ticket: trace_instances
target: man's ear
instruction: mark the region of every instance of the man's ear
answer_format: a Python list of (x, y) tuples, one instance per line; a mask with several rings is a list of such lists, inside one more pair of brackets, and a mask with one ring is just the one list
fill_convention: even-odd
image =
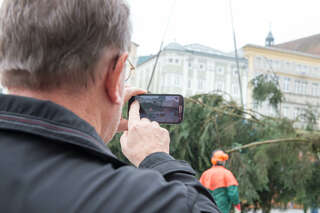
[(124, 71), (125, 64), (129, 53), (125, 53), (116, 58), (115, 60), (111, 65), (108, 71), (107, 77), (105, 83), (105, 85), (106, 91), (112, 103), (117, 104), (121, 104), (122, 102), (122, 96), (124, 80), (125, 74), (124, 75), (125, 69)]

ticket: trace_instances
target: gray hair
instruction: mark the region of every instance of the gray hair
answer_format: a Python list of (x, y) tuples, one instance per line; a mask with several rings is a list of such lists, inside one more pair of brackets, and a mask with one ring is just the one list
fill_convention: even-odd
[(121, 52), (125, 51), (130, 47), (131, 31), (131, 24), (129, 18), (129, 8), (123, 0), (3, 0), (0, 13), (0, 65), (1, 83), (4, 87), (23, 88), (35, 90), (43, 89), (45, 90), (57, 88), (67, 85), (72, 85), (72, 87), (85, 88), (91, 82), (95, 82), (96, 74), (94, 69), (102, 54), (105, 50), (117, 49)]

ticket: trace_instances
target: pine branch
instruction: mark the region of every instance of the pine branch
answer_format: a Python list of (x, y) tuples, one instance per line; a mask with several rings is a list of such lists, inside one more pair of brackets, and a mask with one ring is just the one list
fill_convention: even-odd
[(225, 111), (222, 110), (217, 107), (213, 107), (203, 103), (203, 102), (200, 101), (195, 99), (189, 98), (185, 98), (185, 99), (197, 104), (199, 104), (203, 106), (211, 109), (211, 110), (221, 114), (225, 114), (233, 117), (236, 117), (252, 121), (258, 123), (262, 124), (263, 125), (258, 119), (246, 118), (240, 115), (233, 113)]

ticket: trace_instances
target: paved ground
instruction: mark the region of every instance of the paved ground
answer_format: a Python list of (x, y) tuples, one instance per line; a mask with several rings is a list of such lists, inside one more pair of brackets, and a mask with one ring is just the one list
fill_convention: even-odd
[[(273, 209), (272, 208), (271, 213), (304, 213), (304, 212), (303, 210), (293, 209), (282, 210), (278, 209)], [(258, 209), (257, 213), (261, 213), (263, 211), (259, 210)], [(309, 213), (310, 213), (310, 209), (306, 212)], [(253, 211), (249, 211), (249, 213), (253, 213)], [(320, 213), (320, 209), (319, 212)]]

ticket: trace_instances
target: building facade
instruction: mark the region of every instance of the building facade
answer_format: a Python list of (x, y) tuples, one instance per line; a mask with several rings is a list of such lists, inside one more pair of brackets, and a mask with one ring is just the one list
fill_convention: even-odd
[[(250, 45), (246, 45), (241, 49), (239, 58), (241, 83), (244, 107), (269, 116), (283, 116), (293, 120), (297, 119), (309, 106), (316, 112), (320, 105), (320, 54), (315, 54), (316, 50), (312, 47), (312, 52), (305, 52), (298, 49), (290, 49), (292, 46), (297, 47), (296, 41), (278, 45), (274, 45), (274, 39), (270, 32), (266, 40), (266, 46)], [(183, 46), (177, 43), (169, 43), (161, 53), (150, 84), (150, 81), (157, 57), (154, 55), (142, 57), (137, 62), (137, 68), (129, 83), (134, 86), (146, 89), (153, 93), (181, 94), (186, 97), (204, 93), (215, 93), (222, 94), (225, 98), (235, 100), (239, 105), (241, 102), (239, 81), (234, 54), (229, 54), (198, 44), (185, 45)], [(249, 82), (260, 74), (270, 75), (276, 77), (278, 86), (284, 95), (284, 101), (277, 111), (267, 103), (257, 105), (252, 98), (252, 86)], [(305, 44), (306, 39), (301, 39)], [(302, 121), (297, 123), (302, 126)], [(311, 39), (314, 43), (314, 35)], [(299, 45), (304, 48), (306, 45)]]
[[(230, 100), (231, 99), (241, 104), (240, 93), (240, 89), (238, 75), (234, 56), (202, 45), (196, 44), (187, 45), (183, 46), (177, 43), (171, 43), (164, 48), (159, 57), (151, 83), (150, 81), (157, 56), (151, 56), (142, 58), (138, 63), (136, 71), (130, 80), (129, 84), (142, 88), (147, 89), (150, 82), (149, 92), (156, 93), (179, 94), (187, 97), (204, 93), (220, 93)], [(239, 58), (241, 80), (243, 95), (243, 100), (246, 101), (248, 76), (247, 61), (244, 57)]]
[[(260, 74), (273, 75), (277, 77), (281, 91), (284, 95), (284, 101), (281, 105), (279, 110), (282, 116), (292, 119), (296, 119), (308, 106), (308, 105), (316, 109), (320, 106), (320, 55), (318, 55), (301, 52), (280, 48), (276, 46), (268, 46), (264, 47), (255, 45), (246, 45), (243, 49), (244, 54), (248, 61), (249, 72), (248, 73), (248, 80), (252, 79)], [(248, 84), (247, 107), (259, 111), (260, 113), (272, 116), (276, 116), (277, 114), (273, 108), (267, 103), (257, 107), (252, 99), (252, 89), (250, 84)]]

